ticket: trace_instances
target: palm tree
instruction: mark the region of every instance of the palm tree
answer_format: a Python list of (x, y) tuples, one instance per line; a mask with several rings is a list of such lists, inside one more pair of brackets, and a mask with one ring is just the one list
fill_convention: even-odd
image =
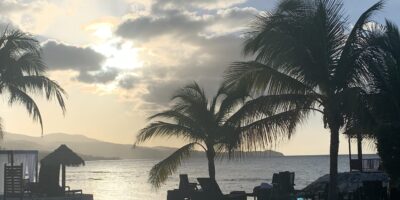
[[(371, 89), (368, 101), (369, 108), (372, 114), (368, 119), (374, 123), (362, 123), (362, 127), (366, 127), (371, 126), (372, 133), (368, 133), (375, 138), (379, 155), (382, 159), (385, 170), (391, 176), (391, 181), (395, 181), (400, 179), (400, 173), (398, 170), (400, 166), (400, 33), (398, 27), (389, 21), (386, 21), (386, 26), (375, 26), (368, 35), (371, 45), (376, 51), (375, 59), (369, 60), (369, 70), (373, 78), (369, 87)], [(364, 122), (363, 119), (358, 121)]]
[(39, 122), (43, 133), (43, 123), (40, 111), (37, 105), (31, 95), (43, 95), (48, 100), (56, 99), (64, 113), (65, 111), (65, 106), (64, 99), (65, 91), (55, 82), (51, 80), (45, 75), (46, 67), (41, 58), (41, 50), (39, 42), (29, 35), (18, 30), (10, 31), (6, 30), (0, 37), (0, 94), (8, 94), (8, 103), (11, 105), (18, 103), (23, 105), (34, 120)]
[(289, 137), (293, 131), (293, 127), (288, 122), (294, 121), (291, 114), (274, 115), (264, 112), (260, 112), (249, 117), (247, 111), (241, 109), (241, 105), (248, 99), (248, 95), (242, 89), (230, 90), (223, 86), (220, 87), (217, 93), (209, 103), (204, 91), (197, 83), (192, 83), (178, 90), (172, 98), (174, 102), (169, 110), (153, 115), (148, 119), (152, 120), (158, 117), (165, 120), (152, 122), (140, 131), (136, 139), (135, 146), (154, 137), (175, 137), (183, 139), (187, 144), (177, 150), (169, 156), (154, 166), (149, 173), (149, 181), (155, 188), (159, 188), (163, 182), (167, 180), (168, 176), (175, 172), (183, 159), (188, 158), (191, 152), (196, 146), (205, 152), (208, 162), (208, 170), (210, 178), (215, 179), (215, 167), (214, 160), (216, 156), (228, 153), (232, 156), (238, 155), (239, 152), (254, 150), (260, 148), (264, 148), (280, 138)]
[(375, 4), (362, 14), (350, 31), (343, 11), (342, 0), (283, 0), (277, 6), (273, 12), (266, 12), (258, 16), (245, 43), (244, 50), (245, 54), (254, 56), (255, 60), (247, 62), (236, 62), (228, 69), (225, 79), (226, 84), (231, 86), (244, 85), (250, 90), (258, 94), (263, 94), (258, 100), (248, 104), (247, 108), (249, 112), (266, 108), (271, 109), (275, 108), (275, 112), (302, 112), (301, 116), (305, 117), (314, 112), (318, 112), (322, 114), (325, 127), (330, 129), (330, 179), (329, 196), (330, 200), (337, 199), (337, 161), (339, 142), (339, 131), (345, 125), (355, 106), (359, 104), (360, 96), (365, 94), (364, 87), (369, 77), (366, 60), (372, 59), (373, 54), (368, 47), (368, 40), (364, 36), (372, 15), (384, 5), (382, 1)]

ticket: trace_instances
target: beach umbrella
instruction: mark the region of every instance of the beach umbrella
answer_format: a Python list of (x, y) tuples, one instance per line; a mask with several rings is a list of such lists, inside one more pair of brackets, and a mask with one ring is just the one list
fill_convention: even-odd
[(53, 152), (48, 155), (41, 160), (41, 165), (45, 165), (60, 166), (62, 167), (62, 187), (65, 191), (65, 180), (66, 180), (65, 176), (66, 170), (66, 166), (76, 166), (85, 165), (85, 164), (84, 160), (69, 148), (65, 145), (63, 144)]

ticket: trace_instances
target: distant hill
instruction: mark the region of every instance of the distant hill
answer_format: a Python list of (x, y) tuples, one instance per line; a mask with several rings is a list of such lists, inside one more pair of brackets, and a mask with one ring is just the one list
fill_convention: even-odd
[[(3, 149), (8, 149), (13, 150), (17, 149), (22, 150), (39, 150), (41, 156), (42, 156), (52, 151), (62, 144), (65, 144), (79, 154), (86, 160), (97, 160), (122, 159), (159, 159), (164, 158), (172, 153), (176, 149), (167, 147), (140, 147), (133, 148), (133, 145), (111, 143), (94, 139), (81, 135), (75, 135), (60, 133), (47, 134), (42, 137), (34, 137), (20, 134), (6, 133), (2, 141), (0, 141), (0, 147)], [(284, 154), (273, 151), (264, 151), (266, 152), (248, 153), (244, 155), (282, 156)], [(195, 152), (193, 156), (204, 156), (203, 152)]]

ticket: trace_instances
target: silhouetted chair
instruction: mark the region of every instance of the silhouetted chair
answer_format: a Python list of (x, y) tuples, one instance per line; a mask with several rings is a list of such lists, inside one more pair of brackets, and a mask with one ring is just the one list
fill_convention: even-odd
[(273, 199), (290, 199), (292, 195), (293, 196), (295, 191), (294, 188), (294, 180), (295, 176), (294, 172), (290, 172), (287, 171), (283, 172), (279, 172), (279, 174), (274, 173), (273, 177), (272, 182), (273, 187), (271, 195)]
[(246, 193), (242, 192), (236, 192), (232, 194), (228, 194), (224, 195), (216, 181), (214, 179), (206, 178), (198, 178), (198, 181), (202, 189), (202, 198), (205, 200), (246, 200)]
[(261, 186), (257, 186), (253, 188), (253, 196), (257, 197), (257, 200), (267, 200), (271, 199), (271, 196), (272, 188), (262, 188)]
[(350, 171), (362, 171), (362, 160), (356, 159), (351, 159), (350, 162)]
[(179, 192), (181, 193), (180, 195), (184, 198), (190, 198), (193, 192), (197, 190), (197, 183), (190, 183), (187, 174), (180, 174), (179, 176), (180, 180), (179, 185)]
[(197, 183), (190, 183), (188, 177), (188, 175), (186, 174), (180, 174), (179, 190), (184, 191), (192, 191), (197, 189)]

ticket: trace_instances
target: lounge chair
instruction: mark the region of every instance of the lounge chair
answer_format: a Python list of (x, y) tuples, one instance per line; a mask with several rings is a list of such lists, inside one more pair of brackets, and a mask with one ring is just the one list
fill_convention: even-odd
[(9, 198), (16, 198), (23, 199), (24, 192), (23, 177), (23, 165), (14, 165), (8, 166), (10, 165), (5, 164), (4, 169), (4, 195), (3, 199), (5, 200)]
[(196, 191), (197, 191), (197, 183), (190, 183), (187, 174), (180, 174), (179, 179), (180, 177), (179, 188), (178, 190), (177, 190), (179, 194), (174, 194), (180, 196), (179, 199), (189, 199), (192, 194)]
[[(247, 196), (245, 192), (239, 192), (241, 193), (236, 192), (232, 194), (223, 194), (219, 186), (215, 180), (210, 178), (199, 178), (197, 179), (200, 184), (202, 191), (199, 195), (204, 200), (204, 199), (211, 200), (246, 200)], [(200, 198), (198, 197), (194, 197), (194, 199)]]
[(188, 177), (188, 175), (186, 174), (180, 174), (179, 190), (184, 191), (192, 191), (197, 190), (197, 183), (190, 183)]
[(294, 172), (290, 172), (287, 171), (283, 172), (279, 172), (279, 174), (274, 173), (272, 182), (273, 186), (272, 191), (271, 197), (272, 195), (272, 199), (291, 199), (295, 191), (294, 188), (294, 179), (295, 175)]
[(180, 180), (179, 185), (179, 189), (169, 190), (167, 192), (167, 200), (181, 200), (190, 199), (191, 195), (197, 190), (197, 183), (190, 183), (187, 174), (180, 174), (179, 176)]

